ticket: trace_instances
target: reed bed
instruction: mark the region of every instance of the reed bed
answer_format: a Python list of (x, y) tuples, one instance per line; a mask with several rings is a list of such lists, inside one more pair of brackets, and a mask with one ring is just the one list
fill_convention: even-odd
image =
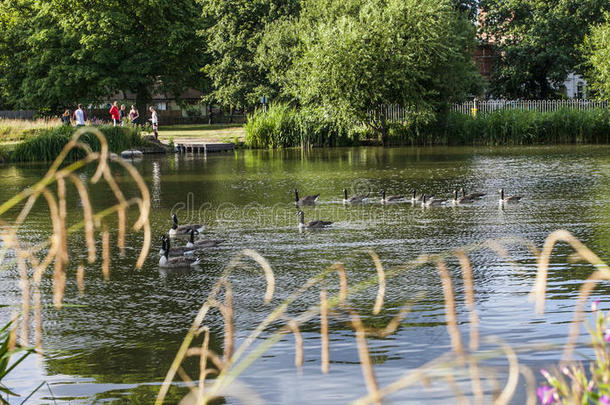
[[(346, 268), (342, 263), (336, 263), (309, 280), (269, 313), (239, 347), (233, 349), (234, 343), (227, 340), (235, 335), (234, 319), (225, 316), (225, 355), (223, 360), (207, 349), (201, 350), (190, 346), (194, 339), (203, 334), (206, 343), (209, 330), (204, 322), (207, 315), (214, 307), (225, 315), (232, 295), (230, 274), (244, 265), (244, 260), (254, 259), (263, 269), (267, 282), (264, 302), (270, 302), (275, 287), (270, 264), (257, 253), (250, 250), (243, 252), (231, 261), (217, 282), (195, 318), (166, 376), (155, 403), (162, 404), (174, 379), (178, 376), (187, 381), (190, 390), (185, 403), (205, 404), (218, 397), (235, 397), (247, 403), (256, 403), (256, 395), (243, 399), (244, 383), (238, 380), (239, 375), (274, 344), (289, 334), (294, 334), (295, 350), (295, 368), (301, 368), (303, 361), (303, 341), (300, 331), (302, 324), (320, 319), (321, 361), (322, 372), (330, 372), (329, 362), (332, 355), (328, 333), (329, 318), (347, 314), (353, 329), (363, 377), (368, 394), (353, 402), (357, 404), (380, 404), (386, 397), (415, 384), (426, 384), (434, 380), (441, 380), (453, 390), (456, 402), (469, 403), (469, 397), (476, 403), (508, 404), (514, 396), (521, 377), (527, 382), (527, 404), (536, 404), (535, 374), (527, 367), (519, 363), (517, 351), (497, 337), (479, 336), (479, 320), (475, 303), (476, 293), (472, 278), (472, 268), (468, 255), (478, 249), (490, 249), (501, 256), (508, 255), (506, 245), (515, 243), (525, 246), (538, 257), (537, 274), (531, 293), (538, 312), (543, 311), (546, 292), (546, 277), (553, 248), (558, 242), (565, 242), (573, 248), (579, 257), (593, 265), (594, 270), (581, 286), (563, 355), (562, 365), (571, 359), (585, 310), (584, 305), (598, 282), (610, 280), (610, 268), (568, 231), (560, 230), (548, 235), (542, 250), (522, 239), (507, 239), (485, 242), (434, 255), (422, 255), (411, 262), (391, 269), (384, 269), (379, 258), (372, 252), (362, 252), (370, 256), (377, 271), (376, 277), (349, 286)], [(410, 306), (422, 297), (407, 298), (404, 308), (390, 320), (385, 327), (374, 329), (365, 327), (361, 315), (349, 302), (350, 297), (377, 284), (376, 303), (382, 302), (386, 284), (399, 275), (426, 265), (436, 265), (445, 301), (445, 320), (451, 341), (451, 351), (414, 370), (407, 370), (403, 376), (383, 387), (378, 383), (367, 345), (367, 336), (382, 337), (394, 333), (401, 322), (408, 317)], [(464, 299), (469, 316), (470, 339), (467, 348), (462, 341), (462, 331), (456, 317), (455, 290), (446, 262), (453, 257), (457, 257), (464, 288)], [(599, 399), (603, 390), (607, 389), (609, 376), (604, 373), (610, 366), (610, 348), (602, 341), (603, 353), (599, 353), (595, 377), (590, 382), (590, 398)], [(320, 302), (293, 318), (286, 314), (294, 301), (311, 289), (319, 289)], [(493, 370), (482, 365), (483, 360), (504, 356), (508, 363), (508, 377), (502, 387)], [(194, 379), (186, 374), (181, 364), (191, 356), (200, 356), (199, 376)], [(461, 392), (455, 382), (455, 377), (465, 375), (471, 380), (471, 392)], [(599, 341), (608, 321), (605, 316), (598, 318), (595, 336)], [(339, 289), (336, 295), (328, 296), (328, 283), (335, 279), (335, 274)], [(497, 349), (479, 350), (480, 341), (495, 345)], [(570, 392), (571, 398), (582, 399), (582, 392), (574, 389)], [(561, 386), (558, 379), (549, 374), (549, 383)], [(576, 379), (562, 387), (579, 385)], [(265, 339), (259, 339), (263, 330), (269, 334)], [(225, 301), (221, 303), (218, 298), (224, 291)], [(372, 312), (382, 311), (375, 303)], [(522, 350), (542, 349), (537, 345)], [(213, 380), (205, 380), (208, 375), (216, 375)], [(584, 376), (575, 369), (571, 373)], [(483, 394), (492, 391), (491, 398)], [(274, 324), (275, 330), (268, 330)]]
[(532, 110), (508, 109), (479, 114), (475, 116), (454, 112), (432, 114), (428, 112), (412, 112), (399, 121), (387, 118), (386, 131), (383, 135), (374, 131), (364, 123), (356, 123), (338, 118), (331, 119), (320, 111), (300, 110), (285, 104), (270, 105), (268, 112), (258, 110), (249, 116), (246, 126), (246, 144), (253, 148), (277, 148), (288, 147), (356, 145), (362, 142), (389, 145), (456, 145), (498, 145), (571, 144), (610, 144), (610, 108), (579, 110), (566, 108), (545, 112)]
[(34, 120), (6, 119), (0, 117), (0, 142), (20, 141), (35, 135), (42, 130), (52, 129), (61, 125), (60, 119), (56, 118), (41, 118)]
[[(16, 162), (53, 161), (69, 143), (77, 130), (70, 126), (61, 126), (44, 130), (35, 136), (27, 139), (17, 145), (13, 151), (9, 153), (8, 160)], [(135, 148), (145, 144), (138, 128), (128, 127), (101, 126), (95, 129), (104, 135), (106, 146), (110, 152), (119, 153), (124, 150)], [(92, 131), (80, 131), (79, 142), (88, 146), (89, 150), (100, 152), (102, 145), (98, 137), (94, 135)], [(66, 160), (75, 160), (84, 158), (88, 152), (81, 148), (72, 148), (66, 156)]]

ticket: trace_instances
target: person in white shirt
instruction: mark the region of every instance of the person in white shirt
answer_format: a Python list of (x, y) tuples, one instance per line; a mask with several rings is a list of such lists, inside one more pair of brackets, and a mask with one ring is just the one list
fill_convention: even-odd
[(73, 118), (76, 123), (76, 126), (84, 126), (86, 125), (86, 121), (87, 119), (85, 111), (82, 109), (82, 105), (78, 103), (78, 109), (74, 111)]
[(151, 116), (150, 120), (152, 124), (154, 135), (156, 140), (158, 140), (158, 118), (157, 113), (152, 105), (151, 107), (150, 105), (149, 109), (151, 113)]

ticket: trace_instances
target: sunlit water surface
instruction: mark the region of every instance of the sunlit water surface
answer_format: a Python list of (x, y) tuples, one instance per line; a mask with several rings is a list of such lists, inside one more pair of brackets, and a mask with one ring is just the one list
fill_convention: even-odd
[[(45, 357), (32, 356), (3, 382), (24, 397), (44, 381), (48, 382), (33, 395), (31, 402), (81, 403), (102, 402), (151, 403), (181, 341), (214, 282), (232, 258), (245, 248), (255, 249), (268, 259), (276, 272), (276, 295), (271, 305), (263, 305), (264, 278), (252, 261), (232, 274), (238, 345), (278, 303), (309, 279), (339, 260), (346, 265), (350, 286), (377, 275), (368, 251), (376, 252), (387, 270), (410, 262), (420, 254), (441, 252), (490, 239), (516, 237), (528, 239), (540, 247), (548, 233), (561, 228), (569, 230), (607, 262), (610, 256), (610, 147), (560, 147), (525, 148), (327, 149), (276, 151), (239, 151), (234, 154), (149, 157), (135, 164), (151, 189), (154, 247), (143, 269), (133, 269), (143, 235), (130, 233), (124, 257), (113, 251), (110, 282), (103, 281), (99, 262), (86, 268), (86, 293), (79, 295), (74, 275), (76, 265), (87, 260), (83, 235), (71, 238), (71, 265), (65, 301), (68, 306), (59, 311), (52, 308), (50, 275), (41, 287), (45, 304), (43, 329)], [(498, 336), (520, 352), (519, 361), (535, 370), (559, 362), (581, 282), (592, 273), (592, 267), (583, 263), (567, 264), (571, 250), (562, 243), (556, 248), (551, 262), (545, 315), (536, 315), (528, 296), (535, 277), (535, 259), (527, 249), (516, 244), (506, 245), (516, 266), (487, 248), (469, 253), (473, 263), (476, 303), (482, 336)], [(267, 403), (284, 404), (317, 403), (346, 403), (366, 394), (352, 329), (343, 315), (331, 318), (330, 375), (321, 374), (319, 323), (316, 318), (303, 327), (305, 362), (302, 372), (295, 370), (293, 337), (285, 337), (239, 377)], [(384, 326), (407, 301), (418, 300), (396, 333), (384, 339), (368, 338), (378, 383), (383, 386), (450, 350), (450, 340), (445, 326), (442, 288), (434, 266), (407, 271), (387, 281), (384, 310), (378, 315), (371, 314), (377, 291), (375, 285), (351, 298), (350, 304), (372, 328)], [(175, 211), (182, 220), (206, 221), (205, 237), (224, 239), (223, 245), (202, 255), (202, 265), (189, 271), (163, 271), (157, 266), (159, 237), (171, 227), (170, 213)], [(471, 206), (425, 209), (408, 203), (381, 205), (379, 200), (382, 188), (389, 194), (408, 194), (411, 188), (448, 199), (456, 186), (489, 194)], [(2, 202), (42, 177), (46, 165), (0, 167), (0, 195)], [(428, 386), (417, 385), (390, 397), (397, 403), (414, 402), (446, 403), (453, 395), (445, 380), (432, 380)], [(304, 208), (306, 218), (334, 221), (332, 228), (317, 232), (298, 232), (293, 190), (297, 186), (302, 195), (320, 193), (319, 205)], [(4, 323), (20, 302), (19, 272), (15, 267), (1, 271), (0, 313)], [(48, 210), (40, 203), (32, 212), (20, 237), (31, 244), (45, 240), (51, 231)], [(468, 343), (469, 324), (458, 263), (452, 258), (448, 262), (457, 295), (457, 312), (464, 343)], [(212, 330), (212, 349), (222, 352), (222, 318), (214, 311), (207, 320)], [(313, 289), (289, 308), (293, 316), (318, 303), (319, 289)], [(113, 202), (112, 194), (103, 186), (90, 187), (92, 202), (99, 210)], [(368, 203), (360, 206), (343, 206), (342, 189), (371, 195)], [(503, 207), (498, 202), (498, 188), (523, 196), (522, 203)], [(505, 382), (507, 362), (500, 356), (483, 364), (495, 368), (500, 385)], [(69, 189), (70, 224), (77, 222), (82, 208), (73, 189)], [(134, 184), (118, 166), (114, 174), (128, 195), (137, 195)], [(594, 292), (602, 308), (610, 309), (607, 282)], [(523, 403), (526, 385), (521, 378), (514, 403)], [(459, 388), (469, 393), (468, 376), (455, 376)], [(168, 403), (176, 402), (186, 391), (173, 388)], [(524, 350), (537, 342), (553, 345), (547, 350)], [(326, 284), (331, 294), (338, 292), (336, 277)], [(185, 369), (195, 378), (197, 369), (193, 361)], [(106, 225), (116, 236), (116, 220), (108, 221)], [(579, 352), (581, 359), (592, 354), (584, 345)], [(493, 344), (482, 342), (482, 349), (496, 348)], [(17, 211), (11, 211), (4, 219), (14, 219)], [(580, 342), (588, 341), (583, 327)], [(81, 174), (85, 180), (92, 171)]]

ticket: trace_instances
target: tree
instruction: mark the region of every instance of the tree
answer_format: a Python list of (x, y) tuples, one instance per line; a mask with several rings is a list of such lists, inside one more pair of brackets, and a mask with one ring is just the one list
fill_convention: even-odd
[(494, 95), (512, 98), (525, 98), (544, 99), (555, 95), (569, 73), (578, 72), (582, 57), (579, 47), (591, 24), (599, 21), (605, 11), (610, 11), (610, 3), (606, 0), (573, 0), (549, 2), (545, 0), (482, 0), (480, 7), (486, 12), (482, 29), (483, 33), (493, 40), (498, 55), (492, 76), (491, 90)]
[[(266, 54), (265, 60), (274, 61), (265, 66), (270, 73), (269, 80), (280, 87), (285, 98), (290, 95), (301, 105), (307, 107), (320, 107), (329, 115), (340, 117), (345, 120), (364, 122), (385, 137), (388, 127), (384, 115), (371, 115), (371, 111), (382, 105), (398, 104), (414, 110), (435, 112), (464, 97), (478, 78), (470, 50), (474, 49), (474, 27), (461, 13), (456, 13), (450, 1), (419, 0), (311, 0), (306, 2), (299, 17), (277, 22), (268, 33), (260, 50)], [(283, 36), (277, 35), (280, 31), (285, 32)]]
[(255, 59), (257, 49), (267, 25), (284, 16), (298, 15), (300, 1), (293, 0), (203, 0), (203, 17), (207, 23), (205, 29), (200, 32), (207, 44), (211, 59), (204, 69), (213, 82), (213, 89), (208, 98), (221, 104), (242, 107), (255, 105), (258, 101), (259, 97), (270, 92), (269, 83), (266, 72)]
[(196, 0), (145, 0), (92, 2), (85, 0), (52, 0), (48, 1), (5, 0), (0, 3), (0, 20), (4, 21), (0, 38), (0, 74), (3, 78), (2, 87), (15, 107), (57, 110), (77, 102), (89, 103), (102, 100), (118, 90), (135, 92), (141, 107), (150, 101), (151, 93), (156, 90), (179, 94), (186, 86), (202, 87), (205, 79), (199, 68), (205, 63), (204, 43), (196, 32), (201, 26), (201, 12)]
[(585, 39), (583, 49), (586, 61), (585, 63), (588, 68), (587, 78), (590, 90), (596, 94), (599, 98), (606, 100), (610, 100), (610, 13), (607, 13), (603, 24), (596, 25), (591, 28), (591, 32)]

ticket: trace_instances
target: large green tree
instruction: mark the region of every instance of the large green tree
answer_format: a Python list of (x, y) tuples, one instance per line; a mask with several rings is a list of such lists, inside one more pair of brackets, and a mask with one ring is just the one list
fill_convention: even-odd
[(587, 78), (590, 89), (597, 97), (606, 100), (610, 100), (610, 12), (605, 15), (605, 22), (592, 27), (590, 35), (586, 37), (582, 48), (585, 54), (585, 65), (588, 69), (587, 74)]
[(456, 12), (451, 1), (423, 0), (308, 0), (303, 3), (300, 18), (286, 18), (272, 25), (260, 46), (258, 59), (269, 72), (269, 80), (281, 89), (281, 96), (294, 100), (302, 106), (322, 108), (327, 115), (334, 115), (346, 120), (363, 122), (385, 136), (387, 124), (384, 116), (370, 113), (382, 105), (398, 104), (413, 110), (435, 112), (446, 107), (451, 102), (460, 100), (471, 91), (478, 78), (471, 52), (474, 48), (475, 29), (463, 13)]
[(0, 5), (0, 70), (2, 93), (14, 107), (34, 108), (56, 110), (76, 102), (92, 102), (100, 100), (119, 90), (136, 92), (139, 104), (146, 104), (155, 89), (177, 94), (188, 86), (202, 87), (206, 83), (200, 68), (205, 62), (205, 44), (196, 32), (201, 26), (201, 12), (196, 0), (145, 0), (92, 2), (87, 0), (52, 0), (42, 1), (20, 0), (1, 0)]
[(208, 98), (221, 104), (241, 107), (254, 106), (261, 95), (269, 95), (270, 90), (266, 72), (255, 59), (257, 49), (268, 25), (282, 17), (299, 14), (300, 0), (201, 0), (206, 28), (200, 32), (205, 39), (211, 59), (204, 69), (213, 82), (213, 89)]
[(568, 73), (580, 71), (579, 67), (582, 62), (582, 55), (579, 47), (591, 24), (600, 20), (603, 16), (603, 12), (610, 10), (610, 2), (606, 0), (571, 0), (557, 1), (535, 0), (481, 0), (480, 8), (485, 11), (482, 29), (483, 33), (492, 39), (497, 49), (497, 58), (492, 77), (491, 90), (494, 95), (515, 98), (532, 98), (541, 99), (555, 96)]

